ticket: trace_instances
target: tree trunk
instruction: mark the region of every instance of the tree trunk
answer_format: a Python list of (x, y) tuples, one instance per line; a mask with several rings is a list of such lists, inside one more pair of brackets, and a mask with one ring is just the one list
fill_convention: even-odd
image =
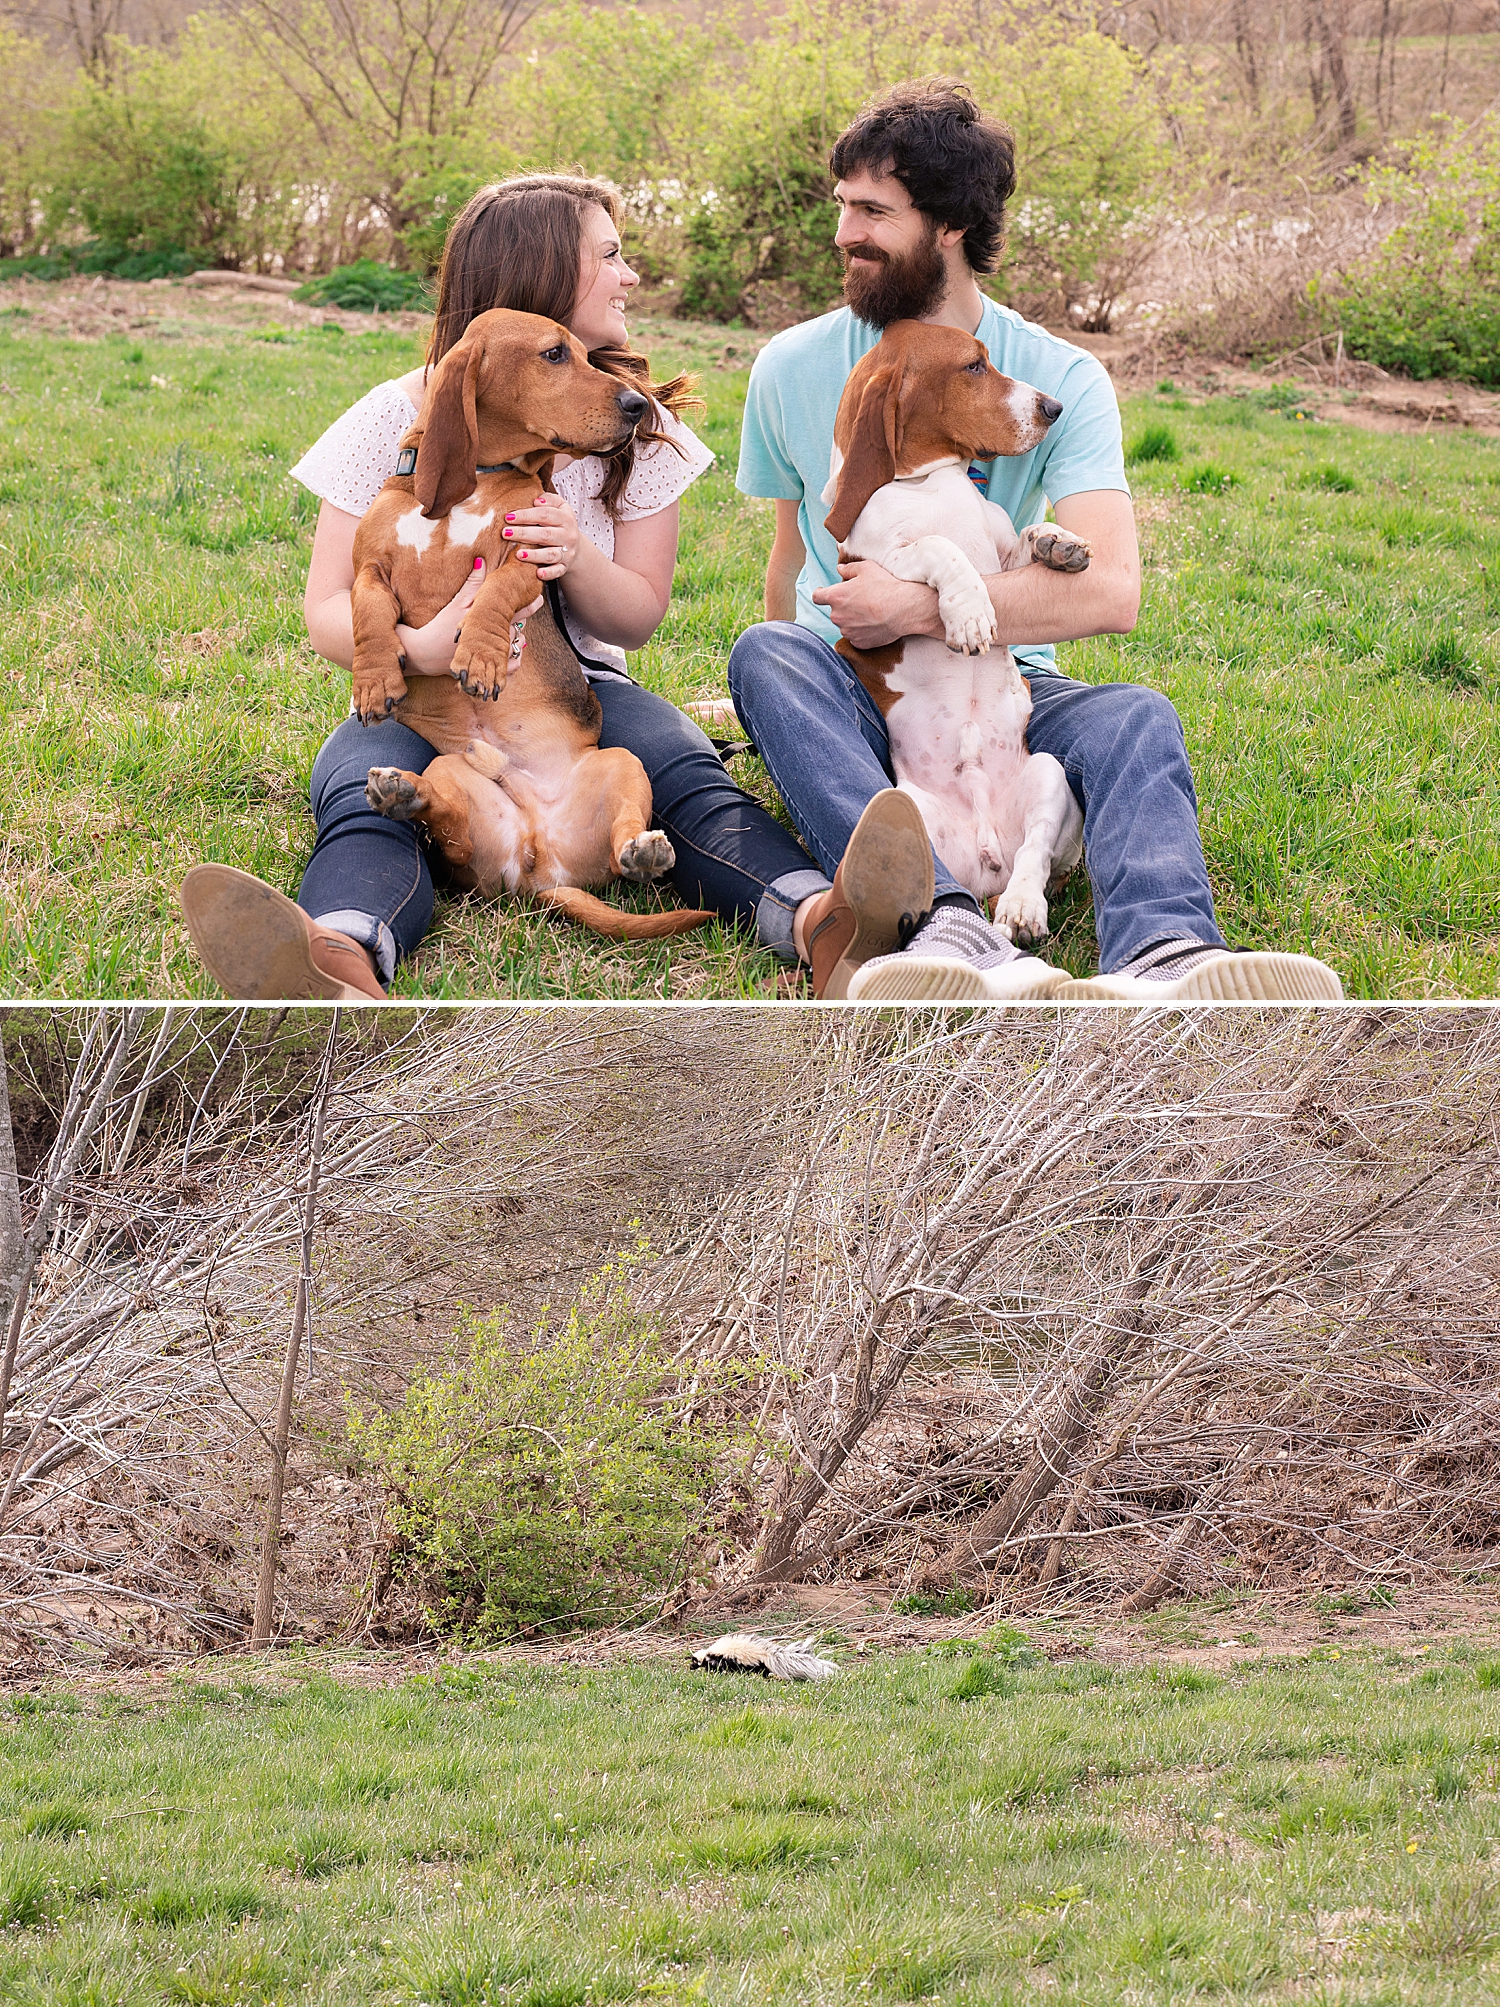
[(299, 1274), (271, 1445), (270, 1482), (256, 1600), (250, 1642), (251, 1649), (262, 1650), (269, 1644), (274, 1607), (286, 1465), (295, 1382), (306, 1321), (310, 1289), (311, 1240), (315, 1222), (334, 1049), (342, 1011), (334, 1009), (319, 1088), (303, 1210)]
[(1031, 1517), (1064, 1478), (1075, 1451), (1105, 1403), (1138, 1333), (1140, 1311), (1155, 1277), (1134, 1284), (1134, 1313), (1110, 1344), (1102, 1345), (1065, 1391), (1055, 1413), (1002, 1499), (977, 1519), (948, 1550), (933, 1577), (961, 1581), (983, 1575), (1006, 1543)]
[(1150, 1246), (1142, 1253), (1121, 1291), (1107, 1338), (1068, 1384), (1029, 1456), (1002, 1499), (974, 1522), (924, 1576), (924, 1584), (983, 1577), (1009, 1539), (1021, 1529), (1065, 1477), (1075, 1452), (1108, 1400), (1118, 1376), (1138, 1342), (1147, 1301), (1158, 1284), (1177, 1271), (1185, 1232), (1190, 1234), (1193, 1217), (1211, 1211), (1223, 1186), (1209, 1183), (1175, 1205)]
[[(1345, 28), (1341, 13), (1335, 16), (1330, 10), (1339, 7), (1339, 0), (1309, 0), (1309, 10), (1321, 50), (1323, 64), (1337, 110), (1340, 140), (1350, 146), (1356, 137), (1356, 108), (1345, 55)], [(1322, 96), (1320, 88), (1314, 91), (1315, 105), (1321, 114)]]
[(1233, 21), (1236, 52), (1244, 74), (1252, 112), (1258, 119), (1261, 111), (1260, 84), (1254, 39), (1251, 27), (1248, 0), (1234, 0)]

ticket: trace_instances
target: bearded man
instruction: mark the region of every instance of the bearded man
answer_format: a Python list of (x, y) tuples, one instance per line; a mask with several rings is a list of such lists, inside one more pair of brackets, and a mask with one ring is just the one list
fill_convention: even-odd
[[(833, 886), (798, 907), (791, 945), (811, 966), (818, 995), (858, 994), (878, 968), (876, 995), (906, 999), (1336, 1000), (1342, 993), (1335, 973), (1304, 955), (1229, 952), (1216, 924), (1182, 726), (1165, 696), (1135, 684), (1085, 684), (1057, 672), (1055, 642), (1133, 629), (1141, 596), (1139, 556), (1116, 400), (1106, 370), (1090, 355), (986, 297), (975, 280), (998, 266), (1005, 206), (1014, 188), (1013, 144), (1005, 128), (982, 114), (963, 85), (940, 81), (899, 85), (859, 115), (831, 150), (846, 306), (775, 336), (758, 356), (750, 380), (736, 485), (746, 494), (775, 500), (776, 524), (764, 590), (767, 620), (739, 637), (729, 661), (733, 703), (809, 850), (827, 873), (844, 860)], [(996, 369), (1055, 398), (1064, 410), (1036, 449), (969, 470), (1019, 530), (1042, 519), (1050, 502), (1057, 522), (1092, 546), (1088, 570), (1068, 576), (1034, 565), (985, 579), (999, 627), (1031, 689), (1029, 748), (1056, 756), (1082, 809), (1102, 974), (1080, 983), (1013, 947), (936, 855), (922, 886), (898, 845), (878, 846), (879, 825), (901, 821), (882, 715), (834, 644), (872, 651), (909, 635), (944, 636), (936, 592), (865, 562), (843, 564), (823, 521), (835, 416), (848, 373), (894, 320), (954, 326), (979, 337)]]

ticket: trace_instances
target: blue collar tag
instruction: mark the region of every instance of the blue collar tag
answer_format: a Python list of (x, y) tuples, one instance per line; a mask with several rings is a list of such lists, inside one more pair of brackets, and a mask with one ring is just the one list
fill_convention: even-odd
[(969, 479), (982, 495), (987, 495), (989, 473), (988, 469), (983, 463), (974, 462), (969, 465), (967, 471)]

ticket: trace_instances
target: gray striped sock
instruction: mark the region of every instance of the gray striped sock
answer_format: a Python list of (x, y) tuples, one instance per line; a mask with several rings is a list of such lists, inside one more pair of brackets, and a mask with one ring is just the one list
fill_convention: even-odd
[(949, 956), (966, 961), (979, 968), (997, 967), (1018, 957), (1021, 952), (977, 912), (967, 906), (948, 904), (937, 907), (903, 950), (907, 953)]
[(1190, 937), (1179, 937), (1150, 944), (1112, 974), (1130, 975), (1143, 981), (1174, 982), (1208, 961), (1226, 953), (1223, 947), (1205, 944)]

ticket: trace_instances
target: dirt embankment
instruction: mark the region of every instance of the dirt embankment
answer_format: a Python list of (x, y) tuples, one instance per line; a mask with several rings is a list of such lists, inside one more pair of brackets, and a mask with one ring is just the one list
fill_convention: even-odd
[[(1244, 1598), (1223, 1609), (1181, 1604), (1136, 1622), (1075, 1614), (1020, 1623), (1033, 1647), (1054, 1663), (1081, 1660), (1117, 1669), (1160, 1664), (1224, 1671), (1267, 1660), (1382, 1650), (1414, 1661), (1439, 1660), (1454, 1645), (1482, 1653), (1500, 1651), (1500, 1582), (1494, 1578), (1402, 1592), (1390, 1607), (1333, 1608), (1329, 1599)], [(626, 1633), (585, 1636), (552, 1646), (533, 1643), (466, 1654), (458, 1649), (326, 1647), (317, 1654), (320, 1671), (347, 1685), (366, 1689), (396, 1686), (409, 1677), (459, 1665), (601, 1666), (625, 1663), (685, 1664), (694, 1647), (726, 1627), (784, 1638), (814, 1635), (839, 1658), (855, 1660), (980, 1637), (1006, 1619), (995, 1607), (958, 1619), (893, 1612), (879, 1598), (845, 1586), (802, 1588), (768, 1600), (761, 1610), (721, 1620), (702, 1609), (689, 1621)], [(0, 1661), (0, 1691), (69, 1692), (83, 1699), (111, 1694), (170, 1697), (185, 1670), (162, 1661), (70, 1667), (65, 1673), (32, 1658)], [(207, 1684), (281, 1680), (281, 1655), (237, 1651), (192, 1659), (190, 1677)]]
[(1241, 361), (1187, 354), (1167, 343), (1125, 335), (1093, 335), (1062, 329), (1054, 331), (1101, 359), (1121, 393), (1149, 389), (1165, 377), (1190, 394), (1209, 395), (1264, 390), (1270, 382), (1295, 385), (1302, 394), (1301, 407), (1314, 419), (1388, 433), (1412, 433), (1447, 427), (1500, 437), (1500, 396), (1447, 378), (1421, 382), (1392, 375), (1370, 364), (1326, 352), (1326, 343), (1312, 343), (1296, 354), (1253, 368)]
[[(1189, 393), (1207, 395), (1263, 389), (1272, 381), (1297, 385), (1312, 418), (1383, 432), (1424, 432), (1443, 427), (1500, 437), (1500, 396), (1449, 379), (1415, 382), (1341, 356), (1325, 355), (1320, 344), (1255, 369), (1235, 360), (1185, 354), (1157, 336), (1095, 335), (1062, 328), (1053, 331), (1099, 357), (1122, 394), (1149, 388), (1166, 376)], [(119, 333), (155, 334), (176, 339), (201, 339), (236, 331), (260, 335), (277, 326), (291, 333), (332, 325), (353, 333), (383, 330), (422, 335), (431, 318), (421, 313), (371, 314), (301, 304), (290, 296), (225, 285), (198, 288), (180, 280), (122, 281), (100, 276), (61, 281), (13, 280), (0, 289), (0, 306), (22, 310), (31, 328), (74, 340), (96, 340)], [(770, 337), (768, 332), (677, 319), (652, 308), (662, 303), (643, 302), (633, 317), (636, 342), (645, 349), (660, 347), (687, 358), (695, 369), (743, 371)]]

